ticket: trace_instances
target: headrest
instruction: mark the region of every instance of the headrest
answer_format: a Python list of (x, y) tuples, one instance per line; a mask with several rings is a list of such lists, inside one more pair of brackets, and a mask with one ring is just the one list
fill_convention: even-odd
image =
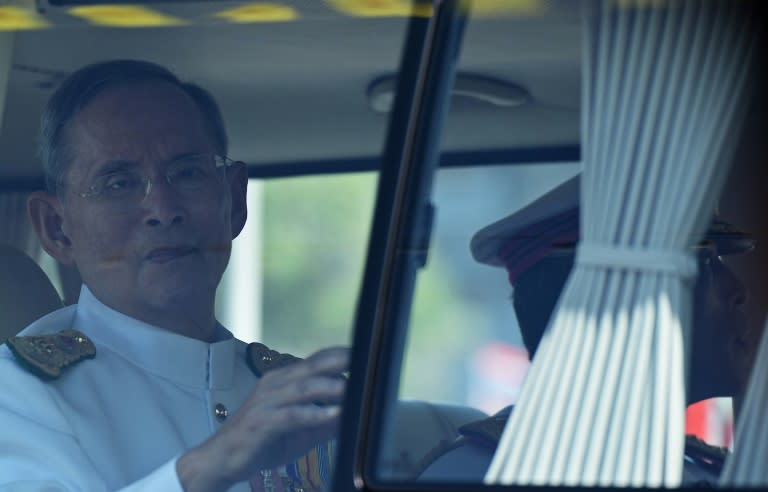
[(43, 270), (26, 254), (8, 245), (0, 244), (0, 343), (9, 337), (13, 336), (37, 319), (59, 308), (63, 305), (58, 293)]
[[(575, 176), (546, 193), (528, 205), (506, 217), (487, 226), (476, 233), (471, 240), (470, 248), (475, 261), (491, 265), (506, 267), (512, 282), (523, 272), (545, 256), (564, 251), (571, 252), (579, 237), (579, 202), (580, 176)], [(716, 245), (718, 255), (729, 255), (747, 252), (754, 248), (755, 241), (751, 235), (740, 230), (715, 214), (702, 242)]]

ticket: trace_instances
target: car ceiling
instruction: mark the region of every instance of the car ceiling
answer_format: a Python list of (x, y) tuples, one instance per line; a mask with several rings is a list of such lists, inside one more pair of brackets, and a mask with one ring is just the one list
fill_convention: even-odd
[[(327, 11), (288, 22), (243, 24), (201, 23), (177, 27), (125, 29), (89, 26), (85, 22), (62, 22), (60, 7), (48, 6), (44, 14), (56, 20), (53, 28), (17, 31), (9, 38), (13, 44), (0, 139), (0, 173), (1, 177), (37, 178), (41, 173), (35, 154), (35, 140), (41, 108), (57, 83), (68, 73), (88, 63), (112, 58), (138, 58), (165, 64), (184, 79), (191, 80), (209, 89), (221, 104), (230, 137), (230, 156), (253, 166), (340, 159), (373, 158), (381, 154), (389, 115), (371, 110), (366, 93), (371, 80), (397, 71), (408, 19), (402, 17), (362, 18)], [(466, 29), (458, 70), (506, 80), (527, 89), (532, 100), (518, 107), (498, 107), (457, 97), (452, 102), (443, 137), (444, 151), (471, 151), (573, 145), (579, 142), (579, 117), (581, 30), (576, 2), (553, 3), (535, 15), (472, 17)], [(167, 4), (166, 11), (183, 10), (184, 4)]]

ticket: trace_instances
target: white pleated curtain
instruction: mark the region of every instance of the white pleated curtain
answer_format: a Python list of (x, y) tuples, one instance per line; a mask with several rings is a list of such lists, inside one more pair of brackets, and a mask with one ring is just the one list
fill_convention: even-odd
[(765, 413), (768, 408), (768, 334), (768, 321), (763, 331), (762, 339), (755, 361), (747, 391), (737, 425), (734, 441), (734, 451), (726, 462), (721, 479), (721, 485), (731, 488), (736, 487), (765, 488), (768, 484), (768, 420)]
[(576, 263), (484, 481), (488, 483), (516, 484), (678, 486), (682, 479), (685, 397), (684, 353), (690, 327), (693, 283), (697, 267), (689, 247), (703, 234), (724, 181), (743, 107), (753, 35), (740, 3), (728, 1), (680, 0), (645, 2), (607, 1), (585, 3), (581, 137), (583, 164), (581, 196), (581, 236)]

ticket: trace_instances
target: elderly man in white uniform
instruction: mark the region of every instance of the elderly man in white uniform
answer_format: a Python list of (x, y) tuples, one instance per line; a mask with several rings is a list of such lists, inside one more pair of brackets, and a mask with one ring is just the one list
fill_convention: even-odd
[(206, 91), (180, 80), (161, 66), (135, 61), (112, 61), (89, 66), (71, 75), (51, 98), (42, 120), (41, 149), (49, 191), (33, 193), (28, 202), (28, 213), (44, 249), (62, 263), (76, 266), (84, 282), (78, 303), (45, 316), (0, 347), (0, 491), (222, 491), (320, 489), (329, 471), (332, 451), (329, 444), (338, 423), (348, 352), (340, 347), (323, 350), (303, 361), (236, 340), (214, 317), (215, 292), (229, 258), (232, 239), (241, 231), (246, 219), (246, 165), (226, 158), (226, 135), (217, 105)]

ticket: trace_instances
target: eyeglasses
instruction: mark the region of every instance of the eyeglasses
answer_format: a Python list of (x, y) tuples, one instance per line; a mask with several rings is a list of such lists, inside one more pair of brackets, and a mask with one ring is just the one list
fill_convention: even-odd
[[(235, 161), (224, 156), (210, 153), (201, 153), (185, 156), (171, 161), (167, 166), (165, 173), (166, 181), (177, 191), (181, 193), (192, 193), (214, 187), (223, 182), (224, 169), (232, 165)], [(118, 170), (97, 177), (87, 191), (79, 193), (79, 197), (113, 203), (139, 203), (151, 192), (153, 182), (151, 178), (134, 170)]]
[(718, 246), (714, 241), (704, 239), (692, 249), (696, 254), (699, 265), (708, 266), (716, 262), (721, 261), (721, 257)]

